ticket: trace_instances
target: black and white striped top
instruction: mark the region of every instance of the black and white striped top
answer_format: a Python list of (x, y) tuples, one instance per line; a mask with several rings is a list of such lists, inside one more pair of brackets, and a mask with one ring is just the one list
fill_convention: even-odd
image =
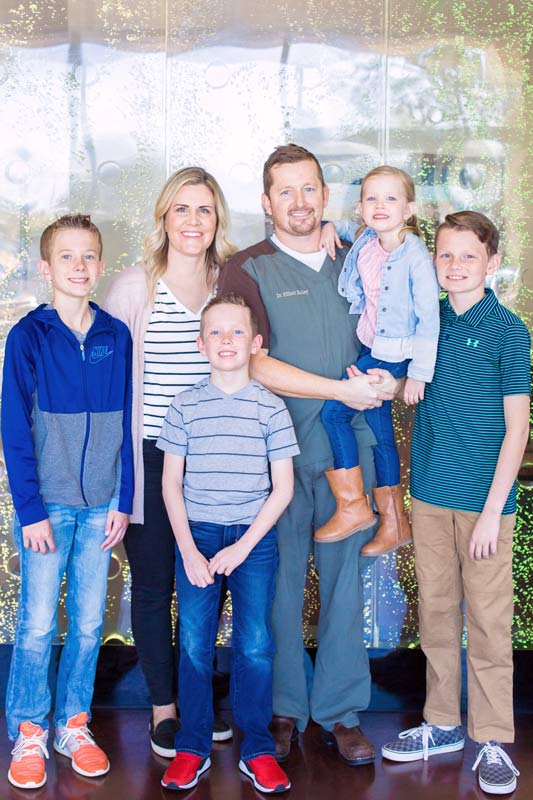
[(210, 374), (210, 364), (199, 352), (195, 341), (199, 333), (201, 309), (198, 313), (193, 313), (177, 300), (161, 278), (157, 284), (154, 306), (146, 332), (144, 342), (144, 372), (143, 439), (157, 439), (169, 405), (176, 394), (192, 386)]

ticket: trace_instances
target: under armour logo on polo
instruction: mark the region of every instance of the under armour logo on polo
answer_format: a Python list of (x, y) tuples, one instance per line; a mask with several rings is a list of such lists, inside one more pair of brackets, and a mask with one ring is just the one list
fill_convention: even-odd
[(91, 364), (96, 364), (112, 354), (114, 351), (106, 345), (102, 345), (100, 346), (94, 346), (90, 354), (89, 360)]
[(479, 340), (474, 340), (469, 337), (466, 342), (467, 346), (470, 347), (477, 348), (479, 344)]

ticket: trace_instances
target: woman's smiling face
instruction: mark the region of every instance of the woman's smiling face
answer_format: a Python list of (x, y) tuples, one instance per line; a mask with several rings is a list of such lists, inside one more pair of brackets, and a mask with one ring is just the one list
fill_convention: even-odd
[(197, 256), (206, 253), (214, 238), (217, 226), (217, 219), (214, 196), (209, 188), (203, 184), (185, 184), (176, 193), (165, 216), (165, 228), (169, 241), (169, 248), (179, 254), (186, 256)]

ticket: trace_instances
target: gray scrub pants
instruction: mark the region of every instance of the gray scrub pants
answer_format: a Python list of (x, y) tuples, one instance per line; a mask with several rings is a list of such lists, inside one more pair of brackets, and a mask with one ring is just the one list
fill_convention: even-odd
[[(313, 542), (313, 531), (327, 521), (335, 509), (335, 502), (323, 472), (332, 463), (328, 460), (295, 469), (295, 489), (293, 501), (277, 523), (280, 560), (272, 620), (276, 651), (274, 663), (273, 709), (275, 715), (295, 717), (299, 731), (304, 731), (310, 716), (329, 732), (338, 721), (349, 728), (359, 724), (358, 712), (367, 708), (370, 697), (370, 677), (367, 651), (363, 641), (363, 595), (359, 564), (360, 549), (375, 533), (374, 527), (338, 542), (323, 544)], [(302, 637), (302, 613), (308, 558), (313, 551), (319, 577), (320, 611), (317, 635), (318, 646), (313, 676), (309, 681), (310, 665)], [(365, 447), (362, 451), (365, 477), (372, 475), (371, 448)], [(362, 559), (365, 566), (370, 559)]]

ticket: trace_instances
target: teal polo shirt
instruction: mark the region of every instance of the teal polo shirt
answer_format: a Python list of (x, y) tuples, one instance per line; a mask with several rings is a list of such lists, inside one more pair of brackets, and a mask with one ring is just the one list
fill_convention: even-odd
[[(530, 394), (530, 336), (523, 322), (498, 302), (492, 290), (487, 289), (484, 298), (463, 314), (457, 315), (446, 298), (441, 301), (441, 325), (434, 379), (426, 386), (424, 399), (417, 408), (411, 449), (411, 495), (417, 499), (437, 506), (475, 512), (482, 512), (491, 485), (506, 429), (503, 400), (506, 395)], [(503, 510), (503, 514), (515, 513), (516, 508), (516, 484), (514, 484)]]

